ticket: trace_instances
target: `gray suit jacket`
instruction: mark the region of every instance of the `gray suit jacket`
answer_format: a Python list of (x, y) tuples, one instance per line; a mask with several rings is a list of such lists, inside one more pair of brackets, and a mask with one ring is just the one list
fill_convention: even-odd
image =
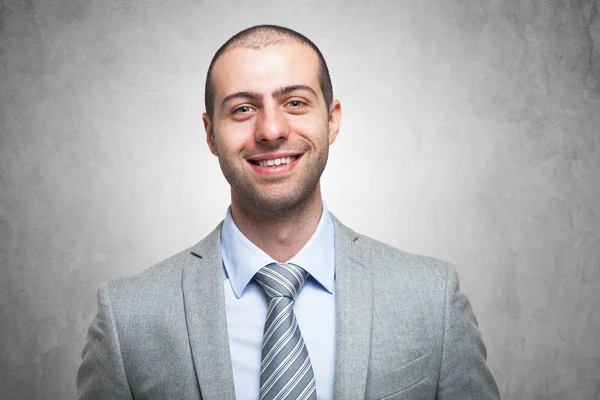
[[(334, 218), (336, 239), (336, 351), (335, 396), (337, 400), (363, 399), (500, 399), (497, 386), (486, 364), (486, 351), (468, 300), (459, 290), (457, 274), (453, 266), (435, 259), (406, 253), (352, 231)], [(164, 261), (136, 276), (102, 284), (98, 292), (98, 313), (90, 327), (77, 377), (78, 399), (194, 399), (219, 400), (235, 398), (226, 322), (219, 226), (195, 246)]]

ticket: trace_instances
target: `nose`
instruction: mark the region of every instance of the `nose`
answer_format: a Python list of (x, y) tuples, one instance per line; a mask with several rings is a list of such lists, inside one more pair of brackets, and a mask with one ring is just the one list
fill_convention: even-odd
[(289, 126), (283, 111), (278, 105), (272, 104), (274, 105), (265, 106), (257, 119), (257, 123), (255, 133), (255, 138), (257, 142), (265, 143), (276, 143), (286, 139), (289, 135)]

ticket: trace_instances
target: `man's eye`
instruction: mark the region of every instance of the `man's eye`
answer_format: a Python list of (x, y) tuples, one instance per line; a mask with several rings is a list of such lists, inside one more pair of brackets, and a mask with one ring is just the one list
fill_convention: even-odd
[(242, 106), (234, 110), (234, 113), (246, 113), (252, 110), (251, 109), (249, 106)]
[(293, 100), (288, 103), (289, 106), (296, 108), (301, 106), (305, 104), (301, 101), (297, 100)]

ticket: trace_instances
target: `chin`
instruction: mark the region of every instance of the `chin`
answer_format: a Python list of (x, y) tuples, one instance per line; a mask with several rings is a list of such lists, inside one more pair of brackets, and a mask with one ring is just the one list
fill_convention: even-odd
[(286, 199), (262, 199), (262, 200), (255, 202), (253, 206), (263, 213), (277, 214), (284, 213), (291, 211), (298, 208), (303, 202), (301, 201)]
[(263, 196), (253, 196), (249, 198), (244, 202), (248, 208), (253, 209), (260, 214), (273, 216), (280, 214), (285, 214), (292, 211), (301, 209), (310, 202), (314, 190), (307, 193), (298, 193), (292, 196), (271, 196), (267, 197)]

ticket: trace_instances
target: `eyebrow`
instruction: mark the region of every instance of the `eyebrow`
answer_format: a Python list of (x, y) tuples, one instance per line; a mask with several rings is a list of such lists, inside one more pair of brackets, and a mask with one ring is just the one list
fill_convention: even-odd
[(274, 92), (272, 93), (273, 97), (279, 97), (290, 93), (296, 91), (307, 91), (311, 94), (316, 98), (318, 98), (318, 96), (316, 92), (311, 87), (307, 85), (303, 85), (299, 84), (300, 85), (292, 85), (283, 87), (278, 89)]
[[(272, 94), (273, 97), (277, 98), (295, 91), (307, 91), (316, 98), (318, 98), (318, 96), (314, 89), (307, 85), (300, 84), (296, 85), (291, 85), (282, 87), (274, 91)], [(242, 91), (227, 95), (221, 102), (221, 108), (228, 102), (234, 99), (239, 98), (255, 100), (262, 100), (263, 96), (259, 93), (246, 91)]]

